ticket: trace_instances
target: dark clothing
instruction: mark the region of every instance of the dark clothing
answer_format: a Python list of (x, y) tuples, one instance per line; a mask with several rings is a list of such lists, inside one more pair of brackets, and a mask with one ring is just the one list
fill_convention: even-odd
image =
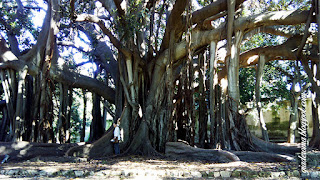
[(116, 155), (120, 154), (120, 150), (119, 143), (114, 143), (114, 150)]

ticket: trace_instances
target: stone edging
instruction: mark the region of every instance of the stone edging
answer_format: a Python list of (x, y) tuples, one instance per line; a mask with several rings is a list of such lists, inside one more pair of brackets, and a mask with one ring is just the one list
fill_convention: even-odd
[[(118, 177), (127, 178), (139, 176), (167, 177), (176, 178), (227, 178), (231, 177), (238, 178), (287, 178), (293, 177), (300, 178), (300, 173), (298, 170), (288, 171), (279, 171), (275, 172), (267, 171), (259, 171), (261, 172), (246, 170), (242, 170), (238, 169), (231, 171), (189, 171), (167, 170), (153, 170), (149, 171), (145, 170), (115, 170), (117, 171), (111, 170), (90, 171), (84, 170), (50, 170), (22, 169), (12, 169), (8, 170), (0, 170), (0, 174), (5, 175), (12, 177), (68, 177), (70, 178), (95, 176), (100, 177)], [(311, 172), (307, 174), (301, 174), (301, 177), (306, 178), (320, 178), (320, 172)]]

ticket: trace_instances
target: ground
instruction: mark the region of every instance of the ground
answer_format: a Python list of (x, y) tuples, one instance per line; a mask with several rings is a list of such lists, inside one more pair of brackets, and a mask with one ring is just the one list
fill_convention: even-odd
[[(16, 160), (12, 157), (8, 161), (0, 165), (0, 179), (82, 179), (213, 179), (267, 179), (299, 179), (302, 177), (310, 179), (320, 179), (320, 151), (308, 151), (308, 174), (301, 174), (298, 157), (296, 162), (254, 162), (245, 162), (241, 161), (226, 163), (214, 163), (206, 161), (198, 161), (187, 159), (176, 159), (165, 157), (152, 157), (130, 156), (116, 156), (100, 159), (93, 159), (59, 156), (53, 156), (43, 155), (27, 160)], [(4, 155), (0, 153), (1, 157), (0, 162)]]
[[(10, 162), (2, 164), (0, 168), (0, 178), (7, 179), (13, 178), (16, 179), (67, 179), (104, 179), (108, 178), (117, 179), (137, 179), (149, 177), (153, 179), (198, 179), (230, 177), (240, 179), (252, 178), (255, 179), (272, 179), (276, 178), (289, 179), (299, 179), (300, 175), (299, 170), (299, 165), (297, 162), (283, 163), (248, 163), (244, 162), (222, 163), (212, 163), (201, 161), (175, 160), (166, 158), (162, 159), (158, 158), (151, 158), (136, 156), (127, 156), (125, 157), (114, 157), (106, 159), (95, 160), (79, 159), (74, 159), (65, 157), (37, 158), (22, 162), (10, 163)], [(309, 171), (320, 171), (319, 167), (314, 167)], [(320, 178), (320, 173), (317, 173), (315, 178)]]

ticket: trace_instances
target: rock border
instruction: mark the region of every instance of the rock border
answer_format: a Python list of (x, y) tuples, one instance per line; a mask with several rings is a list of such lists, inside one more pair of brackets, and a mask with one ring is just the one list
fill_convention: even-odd
[(274, 179), (281, 178), (310, 178), (315, 179), (320, 178), (320, 172), (315, 171), (305, 174), (301, 174), (298, 170), (278, 171), (259, 171), (261, 172), (239, 169), (232, 170), (210, 171), (189, 171), (167, 170), (150, 170), (152, 171), (142, 170), (110, 170), (91, 171), (83, 170), (45, 170), (27, 169), (29, 170), (21, 169), (11, 169), (7, 170), (0, 170), (0, 174), (9, 176), (13, 178), (45, 177), (52, 178), (62, 177), (73, 178), (89, 178), (90, 176), (101, 177), (117, 177), (122, 178), (145, 177), (150, 177), (173, 178), (270, 178)]

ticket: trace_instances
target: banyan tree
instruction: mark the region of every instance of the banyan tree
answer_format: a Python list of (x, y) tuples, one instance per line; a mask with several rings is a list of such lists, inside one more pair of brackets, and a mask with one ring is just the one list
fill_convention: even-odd
[[(70, 116), (73, 98), (72, 93), (74, 88), (79, 88), (93, 93), (94, 109), (90, 137), (92, 143), (70, 149), (67, 155), (91, 157), (101, 157), (113, 155), (113, 148), (111, 142), (112, 128), (105, 132), (100, 102), (107, 106), (115, 121), (119, 120), (124, 133), (120, 151), (130, 154), (155, 155), (165, 152), (166, 143), (180, 140), (187, 141), (192, 147), (196, 142), (198, 147), (214, 148), (219, 147), (223, 150), (285, 152), (289, 149), (267, 142), (269, 138), (261, 110), (260, 83), (265, 64), (271, 61), (296, 61), (301, 64), (309, 79), (313, 96), (313, 116), (314, 131), (310, 144), (318, 149), (320, 145), (319, 112), (320, 105), (319, 88), (319, 13), (320, 7), (318, 1), (279, 1), (277, 5), (272, 1), (259, 2), (239, 0), (223, 0), (201, 1), (180, 0), (172, 1), (161, 0), (137, 1), (115, 0), (82, 1), (72, 0), (48, 0), (42, 1), (4, 0), (0, 3), (1, 15), (0, 64), (3, 99), (1, 106), (2, 110), (1, 129), (0, 137), (2, 141), (56, 142), (63, 143), (70, 143)], [(263, 136), (263, 141), (251, 135), (244, 116), (240, 111), (239, 68), (256, 68), (255, 100)], [(96, 63), (97, 69), (94, 76), (88, 77), (75, 69), (83, 64), (71, 65), (64, 55), (67, 48), (75, 49), (86, 55), (91, 63)], [(242, 51), (241, 46), (253, 36), (258, 33), (271, 35), (278, 42), (271, 46), (262, 46)], [(32, 29), (31, 14), (35, 15), (41, 11), (46, 12), (40, 30)], [(21, 36), (26, 37), (27, 31), (35, 40), (34, 44), (24, 45)], [(87, 39), (80, 42), (75, 40), (79, 34)], [(87, 43), (88, 48), (82, 47), (82, 43)], [(47, 8), (37, 7), (41, 5)], [(53, 123), (56, 118), (57, 124)]]

